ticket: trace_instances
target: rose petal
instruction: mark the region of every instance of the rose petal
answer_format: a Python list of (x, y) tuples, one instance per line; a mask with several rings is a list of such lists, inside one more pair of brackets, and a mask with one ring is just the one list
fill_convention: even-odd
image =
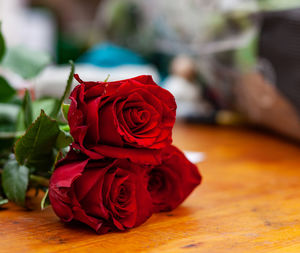
[(58, 216), (65, 222), (70, 222), (73, 218), (74, 217), (72, 211), (67, 204), (66, 205), (60, 195), (60, 191), (55, 187), (50, 187), (49, 190), (49, 198), (53, 209), (57, 216)]
[(108, 145), (118, 146), (122, 147), (124, 145), (121, 137), (117, 130), (116, 122), (117, 122), (114, 108), (114, 104), (115, 102), (116, 104), (117, 100), (112, 103), (106, 103), (106, 104), (102, 106), (99, 112), (99, 119), (100, 117), (98, 128), (101, 143)]
[(114, 158), (125, 159), (130, 159), (132, 162), (140, 164), (150, 164), (154, 165), (156, 164), (160, 164), (161, 160), (160, 153), (161, 155), (161, 150), (152, 150), (140, 148), (139, 149), (135, 148), (123, 148), (115, 147), (104, 145), (98, 145), (96, 146), (92, 147), (91, 146), (89, 155), (92, 155), (92, 151), (94, 151), (93, 155), (94, 155), (95, 158), (98, 154), (101, 154), (101, 156)]
[(98, 118), (99, 105), (101, 101), (101, 98), (99, 97), (95, 99), (90, 101), (91, 102), (87, 103), (86, 116), (86, 126), (87, 124), (86, 138), (85, 136), (87, 142), (92, 144), (96, 144), (99, 140), (99, 127), (98, 129), (99, 123), (99, 116)]
[(86, 160), (78, 162), (78, 161), (73, 162), (60, 166), (55, 169), (55, 174), (54, 172), (52, 178), (51, 176), (50, 184), (54, 185), (58, 188), (59, 187), (71, 187), (72, 183), (81, 175), (87, 163), (88, 163), (89, 159), (86, 159)]

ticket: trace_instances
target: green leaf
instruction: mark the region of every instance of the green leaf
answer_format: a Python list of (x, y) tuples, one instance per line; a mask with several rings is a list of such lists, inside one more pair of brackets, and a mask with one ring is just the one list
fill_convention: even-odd
[(62, 96), (53, 109), (53, 110), (50, 115), (51, 117), (56, 118), (63, 103), (66, 98), (70, 92), (72, 84), (73, 76), (74, 76), (75, 68), (73, 61), (70, 61), (71, 68), (70, 73), (68, 78), (66, 87), (64, 92)]
[[(41, 99), (33, 101), (32, 103), (32, 107), (33, 119), (36, 119), (40, 114), (41, 110), (42, 110), (47, 114), (49, 115), (53, 107), (57, 101), (57, 99), (51, 98), (44, 98), (46, 99)], [(20, 112), (18, 116), (17, 127), (16, 129), (19, 131), (23, 131), (27, 129), (26, 128), (24, 124), (24, 111), (22, 110), (20, 110)]]
[(11, 100), (14, 96), (16, 92), (14, 88), (12, 88), (10, 84), (8, 82), (4, 77), (0, 76), (0, 102), (7, 102)]
[(20, 205), (24, 206), (25, 202), (26, 191), (28, 186), (29, 170), (26, 166), (20, 165), (19, 165), (17, 161), (13, 160), (10, 160), (5, 164), (2, 175), (2, 181), (3, 189), (8, 199)]
[(48, 193), (49, 189), (47, 189), (42, 199), (41, 204), (41, 208), (42, 210), (51, 204), (50, 203), (50, 202)]
[(24, 114), (24, 124), (27, 129), (28, 127), (33, 121), (32, 103), (31, 97), (29, 91), (27, 90), (26, 89), (23, 101), (22, 107)]
[(68, 120), (68, 114), (70, 106), (70, 104), (67, 104), (63, 103), (61, 109), (62, 107), (62, 111), (65, 119)]
[(72, 137), (69, 133), (62, 131), (60, 131), (56, 140), (56, 145), (55, 145), (57, 149), (61, 149), (68, 146), (73, 142), (73, 138)]
[(12, 48), (8, 48), (5, 56), (2, 63), (3, 67), (7, 68), (18, 74), (27, 80), (36, 76), (50, 63), (50, 59), (49, 55), (42, 52), (37, 52), (22, 46)]
[(54, 157), (53, 150), (56, 144), (56, 140), (59, 135), (60, 131), (59, 127), (57, 122), (46, 115), (44, 111), (42, 110), (40, 115), (34, 123), (29, 127), (24, 135), (16, 142), (15, 149), (15, 153), (17, 161), (22, 165), (26, 165), (42, 171), (49, 171), (53, 163)]
[(5, 41), (3, 35), (1, 31), (1, 21), (0, 24), (0, 62), (1, 62), (6, 52), (6, 46)]
[(53, 108), (58, 101), (58, 99), (52, 98), (42, 98), (44, 99), (35, 100), (32, 105), (33, 107), (33, 114), (34, 118), (37, 118), (42, 110), (49, 116)]

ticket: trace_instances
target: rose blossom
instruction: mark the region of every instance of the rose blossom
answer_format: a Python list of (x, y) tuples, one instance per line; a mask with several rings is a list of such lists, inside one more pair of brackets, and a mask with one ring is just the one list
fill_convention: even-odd
[(122, 160), (118, 159), (114, 160), (110, 159), (92, 160), (72, 150), (68, 154), (66, 158), (59, 162), (50, 180), (49, 195), (50, 201), (55, 212), (64, 222), (69, 222), (72, 220), (78, 220), (90, 226), (98, 233), (104, 233), (115, 230), (123, 230), (137, 226), (143, 223), (151, 216), (153, 209), (151, 198), (147, 188), (147, 179), (144, 172), (139, 166), (124, 159)]
[(104, 157), (123, 158), (128, 158), (135, 162), (140, 163), (156, 164), (160, 162), (160, 150), (172, 143), (172, 128), (175, 122), (176, 108), (176, 104), (173, 96), (166, 90), (160, 87), (153, 81), (151, 76), (140, 76), (130, 79), (112, 82), (83, 82), (76, 74), (75, 77), (81, 84), (76, 86), (70, 96), (71, 103), (68, 115), (68, 119), (70, 127), (70, 131), (75, 141), (75, 147), (81, 150), (91, 158), (96, 159), (100, 159)]
[(175, 208), (184, 201), (197, 185), (201, 184), (201, 176), (196, 166), (188, 160), (185, 156), (179, 149), (174, 146), (169, 146), (163, 150), (162, 155), (162, 164), (152, 167), (148, 169), (149, 180), (148, 185), (148, 189), (151, 195), (154, 207), (154, 211), (156, 212), (173, 210)]

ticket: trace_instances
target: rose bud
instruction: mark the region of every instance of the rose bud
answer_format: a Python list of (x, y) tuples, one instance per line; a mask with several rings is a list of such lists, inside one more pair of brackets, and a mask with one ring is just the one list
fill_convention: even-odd
[(92, 228), (98, 233), (102, 234), (110, 231), (123, 230), (137, 226), (145, 222), (152, 214), (153, 208), (150, 195), (147, 189), (147, 180), (139, 166), (131, 163), (127, 160), (111, 160), (105, 159), (94, 161), (71, 150), (65, 159), (59, 162), (50, 180), (49, 192), (49, 196), (52, 207), (56, 214), (65, 222), (69, 222), (75, 220), (85, 223)]
[(160, 161), (160, 150), (172, 143), (172, 128), (175, 122), (176, 110), (176, 104), (174, 98), (171, 93), (157, 85), (153, 80), (151, 76), (140, 76), (130, 79), (112, 82), (83, 82), (76, 74), (75, 77), (81, 85), (76, 86), (70, 96), (71, 103), (68, 115), (68, 120), (70, 127), (70, 131), (75, 141), (75, 147), (79, 149), (93, 159), (100, 159), (104, 157), (123, 158), (129, 158), (131, 161), (139, 163), (158, 164)]
[(201, 175), (200, 175), (197, 167), (187, 159), (183, 153), (179, 149), (174, 146), (169, 146), (163, 150), (162, 155), (162, 164), (148, 169), (149, 180), (148, 185), (148, 190), (151, 195), (154, 207), (154, 212), (167, 211), (172, 210), (182, 203), (194, 189), (198, 185), (201, 183)]

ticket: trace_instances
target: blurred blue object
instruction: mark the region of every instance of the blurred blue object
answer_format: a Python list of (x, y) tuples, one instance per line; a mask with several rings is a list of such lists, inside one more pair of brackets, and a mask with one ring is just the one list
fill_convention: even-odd
[(116, 67), (122, 65), (143, 65), (147, 64), (143, 58), (134, 52), (124, 48), (115, 45), (110, 43), (103, 43), (97, 45), (88, 51), (80, 57), (77, 62), (82, 63), (92, 64), (101, 67)]

